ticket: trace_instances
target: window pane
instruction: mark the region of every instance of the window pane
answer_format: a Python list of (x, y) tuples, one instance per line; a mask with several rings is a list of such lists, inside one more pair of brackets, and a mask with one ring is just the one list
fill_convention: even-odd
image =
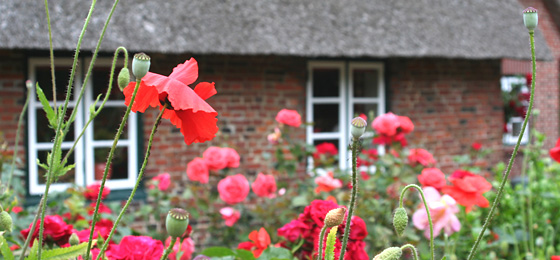
[(371, 122), (377, 116), (377, 108), (378, 108), (377, 104), (373, 104), (369, 103), (371, 104), (354, 104), (353, 109), (354, 114), (352, 118), (355, 117), (359, 116), (360, 114), (364, 114), (368, 117), (368, 121)]
[[(40, 109), (36, 109), (36, 125), (37, 141), (38, 143), (47, 142), (52, 142), (54, 139), (54, 129), (49, 128), (48, 120), (45, 113), (42, 108), (38, 108)], [(64, 140), (65, 141), (74, 141), (74, 122), (70, 127), (68, 132)], [(68, 107), (65, 119), (68, 119), (74, 109)]]
[[(111, 166), (108, 173), (108, 179), (128, 179), (128, 147), (118, 147), (115, 151)], [(95, 181), (103, 179), (102, 178), (106, 163), (106, 160), (110, 150), (110, 148), (95, 148), (94, 151), (95, 158), (94, 167), (94, 177)]]
[[(125, 107), (104, 107), (99, 114), (94, 120), (93, 125), (93, 130), (94, 140), (113, 140), (119, 126), (122, 118), (126, 109)], [(126, 124), (120, 139), (128, 139), (128, 124)]]
[[(70, 74), (70, 67), (60, 66), (55, 66), (55, 72), (56, 88), (57, 96), (56, 94), (57, 101), (64, 101), (66, 97), (67, 86)], [(46, 66), (35, 67), (36, 71), (35, 74), (37, 82), (43, 91), (47, 99), (52, 101), (53, 97), (52, 85), (51, 72), (50, 67)]]
[[(69, 171), (63, 176), (59, 177), (59, 179), (55, 182), (62, 183), (74, 183), (75, 181), (75, 169), (73, 169)], [(38, 170), (39, 184), (45, 184), (46, 182), (46, 176), (45, 176), (47, 171), (39, 166), (37, 166)], [(47, 156), (49, 151), (50, 153), (50, 150), (41, 150), (43, 151), (38, 151), (37, 157), (40, 161), (41, 163), (46, 164), (47, 164)], [(73, 154), (69, 156), (67, 165), (74, 164), (74, 154)], [(64, 157), (68, 151), (69, 150), (62, 150), (62, 156)]]
[(378, 71), (374, 69), (355, 69), (352, 74), (353, 78), (353, 85), (354, 97), (378, 97)]
[(312, 81), (313, 87), (313, 97), (339, 97), (339, 69), (326, 69), (320, 68), (322, 69), (313, 69), (313, 77)]
[[(94, 68), (93, 73), (94, 77), (92, 77), (93, 89), (93, 95), (92, 99), (95, 100), (98, 95), (102, 94), (102, 98), (103, 98), (107, 90), (109, 82), (110, 72), (110, 67), (103, 67), (101, 68)], [(113, 78), (113, 85), (110, 96), (109, 95), (109, 100), (124, 100), (124, 94), (120, 90), (118, 86), (117, 79), (119, 71), (120, 73), (120, 68), (116, 68)], [(124, 107), (124, 101), (123, 104)]]
[(316, 133), (323, 132), (339, 132), (339, 104), (314, 104), (313, 107), (313, 115), (314, 131), (312, 131)]

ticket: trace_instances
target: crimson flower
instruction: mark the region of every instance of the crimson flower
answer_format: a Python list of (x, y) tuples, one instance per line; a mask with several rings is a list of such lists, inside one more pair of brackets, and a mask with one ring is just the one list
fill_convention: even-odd
[(551, 260), (560, 260), (560, 256), (551, 256)]
[(255, 258), (258, 258), (262, 253), (271, 243), (270, 237), (266, 230), (262, 227), (261, 227), (259, 231), (254, 230), (250, 233), (248, 237), (251, 242), (243, 242), (238, 245), (238, 249), (243, 249), (252, 252)]
[(478, 143), (479, 142), (475, 142), (471, 144), (472, 149), (476, 151), (478, 151), (482, 148), (482, 144)]
[[(99, 183), (95, 183), (87, 186), (85, 191), (84, 192), (84, 197), (89, 200), (97, 200), (97, 198), (99, 194), (99, 190), (101, 186), (101, 184)], [(101, 199), (105, 199), (110, 193), (110, 189), (106, 186), (104, 186)]]
[[(149, 107), (159, 107), (161, 110), (165, 104), (169, 107), (164, 111), (163, 118), (170, 119), (171, 123), (180, 129), (186, 144), (197, 143), (201, 143), (213, 139), (218, 129), (217, 124), (217, 113), (205, 100), (217, 93), (215, 88), (214, 83), (202, 82), (198, 83), (194, 89), (188, 86), (198, 79), (198, 65), (195, 59), (191, 58), (184, 63), (177, 66), (169, 76), (164, 76), (159, 74), (148, 72), (142, 79), (138, 89), (136, 98), (132, 107), (132, 112), (143, 112)], [(125, 104), (129, 106), (136, 82), (132, 82), (123, 90), (125, 97)]]
[[(44, 221), (44, 237), (45, 241), (53, 242), (61, 246), (67, 243), (70, 236), (72, 234), (73, 226), (66, 223), (61, 216), (57, 215), (46, 215)], [(22, 230), (21, 234), (25, 239), (28, 235), (32, 234), (32, 239), (30, 244), (30, 248), (33, 244), (33, 241), (38, 238), (40, 225), (41, 220), (38, 220), (34, 231), (31, 233), (31, 227), (33, 223), (30, 224), (28, 229)]]
[(485, 208), (489, 206), (489, 201), (482, 194), (492, 189), (492, 186), (484, 177), (477, 175), (465, 170), (457, 170), (449, 177), (449, 181), (454, 185), (442, 187), (442, 192), (449, 195), (455, 199), (457, 203), (466, 207), (466, 212), (469, 213), (474, 205)]
[(118, 247), (115, 248), (108, 257), (111, 259), (124, 260), (156, 260), (160, 259), (163, 253), (164, 248), (162, 242), (147, 236), (126, 236), (122, 238), (122, 239)]
[(557, 141), (556, 146), (549, 150), (550, 155), (555, 161), (560, 162), (560, 137)]

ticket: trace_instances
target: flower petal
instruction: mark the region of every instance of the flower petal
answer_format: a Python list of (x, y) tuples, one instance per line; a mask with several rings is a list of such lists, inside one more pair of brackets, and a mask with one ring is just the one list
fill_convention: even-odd
[(194, 89), (195, 93), (200, 96), (203, 100), (205, 100), (216, 94), (217, 92), (215, 88), (214, 82), (210, 83), (206, 82), (199, 82)]
[(202, 112), (204, 111), (195, 112), (192, 110), (179, 110), (174, 112), (176, 113), (181, 122), (181, 132), (184, 136), (184, 140), (186, 144), (197, 143), (201, 143), (213, 139), (218, 130), (217, 123), (217, 112)]
[[(160, 105), (158, 92), (155, 86), (147, 85), (142, 81), (139, 87), (135, 98), (134, 103), (131, 109), (134, 112), (139, 112), (143, 113), (149, 106), (156, 107)], [(132, 98), (132, 94), (133, 94), (136, 83), (131, 81), (128, 86), (124, 88), (123, 92), (125, 96), (125, 105), (128, 106)]]
[(198, 66), (197, 61), (193, 58), (191, 58), (184, 63), (179, 65), (174, 68), (172, 73), (169, 76), (169, 78), (174, 79), (186, 85), (193, 84), (191, 83), (195, 82), (198, 77)]

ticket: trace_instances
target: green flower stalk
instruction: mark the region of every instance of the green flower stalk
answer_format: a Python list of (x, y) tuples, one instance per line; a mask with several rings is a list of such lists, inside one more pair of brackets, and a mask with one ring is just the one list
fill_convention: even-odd
[(401, 250), (405, 251), (404, 250), (407, 248), (411, 250), (412, 251), (413, 259), (414, 260), (419, 260), (419, 258), (418, 253), (416, 249), (413, 245), (409, 244), (407, 244), (403, 246), (402, 245)]
[(534, 101), (535, 83), (537, 79), (536, 74), (536, 61), (534, 37), (534, 30), (537, 26), (538, 20), (537, 10), (531, 7), (523, 10), (524, 22), (529, 32), (532, 62), (532, 75), (533, 77), (531, 85), (530, 99), (525, 118), (522, 125), (521, 131), (519, 132), (519, 136), (503, 176), (495, 198), (480, 232), (466, 260), (472, 260), (481, 241), (483, 236), (494, 216), (497, 207), (502, 197), (505, 185), (507, 184), (513, 163), (517, 155), (521, 140), (525, 132), (528, 121), (531, 116)]
[(413, 184), (408, 184), (410, 185), (405, 186), (402, 191), (400, 196), (399, 203), (399, 207), (402, 208), (403, 206), (403, 199), (406, 191), (411, 188), (414, 188), (420, 193), (424, 207), (427, 213), (428, 220), (430, 229), (430, 247), (431, 259), (433, 260), (435, 259), (435, 255), (433, 228), (433, 223), (430, 212), (429, 207), (426, 201), (424, 193), (422, 189), (422, 188), (417, 185)]

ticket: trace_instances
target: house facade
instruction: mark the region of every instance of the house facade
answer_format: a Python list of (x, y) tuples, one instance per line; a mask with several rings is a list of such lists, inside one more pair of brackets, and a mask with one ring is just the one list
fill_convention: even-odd
[[(505, 60), (529, 60), (528, 36), (521, 19), (522, 4), (529, 2), (538, 8), (544, 1), (483, 1), (467, 4), (462, 1), (436, 1), (429, 3), (402, 1), (316, 1), (296, 2), (286, 1), (254, 2), (241, 0), (228, 2), (215, 0), (194, 2), (172, 1), (161, 3), (123, 3), (116, 12), (101, 46), (102, 54), (93, 70), (92, 79), (82, 84), (91, 51), (95, 48), (95, 40), (102, 27), (110, 3), (99, 3), (83, 46), (76, 81), (77, 90), (84, 88), (85, 100), (79, 104), (71, 103), (70, 108), (79, 111), (74, 127), (62, 148), (67, 150), (87, 120), (89, 107), (107, 84), (110, 54), (117, 46), (124, 45), (131, 53), (142, 51), (151, 55), (151, 72), (168, 75), (176, 65), (194, 56), (199, 65), (199, 81), (215, 82), (218, 94), (207, 101), (218, 113), (219, 136), (210, 142), (185, 146), (181, 133), (168, 120), (162, 123), (155, 138), (147, 172), (148, 177), (167, 171), (177, 184), (187, 180), (185, 173), (187, 163), (202, 154), (206, 147), (227, 145), (236, 149), (241, 156), (241, 168), (255, 174), (270, 169), (267, 154), (275, 150), (265, 137), (274, 130), (276, 113), (283, 108), (296, 109), (310, 125), (295, 130), (294, 137), (312, 144), (328, 141), (341, 148), (348, 145), (348, 121), (356, 114), (372, 112), (376, 115), (389, 112), (410, 117), (416, 128), (409, 136), (409, 147), (423, 147), (434, 154), (440, 168), (447, 174), (456, 169), (452, 157), (468, 152), (473, 141), (495, 151), (485, 159), (484, 166), (491, 166), (504, 157), (503, 133), (504, 117), (500, 80), (504, 74)], [(39, 82), (48, 97), (50, 82), (48, 39), (42, 22), (45, 18), (41, 5), (8, 1), (0, 5), (7, 15), (0, 36), (0, 130), (13, 147), (17, 122), (26, 95), (25, 80)], [(72, 159), (78, 166), (66, 179), (61, 179), (55, 188), (62, 189), (74, 184), (87, 185), (96, 181), (96, 165), (103, 162), (124, 107), (122, 94), (115, 87), (106, 110), (93, 123), (93, 127), (85, 133)], [(549, 117), (540, 117), (534, 126), (549, 135), (548, 147), (558, 138), (558, 59), (548, 37), (549, 28), (542, 28), (537, 33), (537, 55), (540, 60), (536, 108)], [(145, 114), (132, 116), (118, 148), (108, 185), (115, 191), (129, 189), (134, 181), (157, 111), (148, 109)], [(87, 9), (78, 2), (52, 6), (54, 47), (56, 56), (58, 100), (63, 99), (74, 41), (81, 28)], [(46, 126), (39, 103), (34, 99), (29, 107), (20, 155), (26, 165), (28, 195), (39, 195), (42, 190), (41, 171), (34, 161), (45, 158), (52, 136)], [(551, 16), (542, 11), (541, 24), (553, 23)], [(345, 149), (339, 149), (341, 167), (347, 164)], [(24, 31), (9, 27), (19, 23), (30, 30)], [(179, 10), (194, 10), (187, 14)]]

